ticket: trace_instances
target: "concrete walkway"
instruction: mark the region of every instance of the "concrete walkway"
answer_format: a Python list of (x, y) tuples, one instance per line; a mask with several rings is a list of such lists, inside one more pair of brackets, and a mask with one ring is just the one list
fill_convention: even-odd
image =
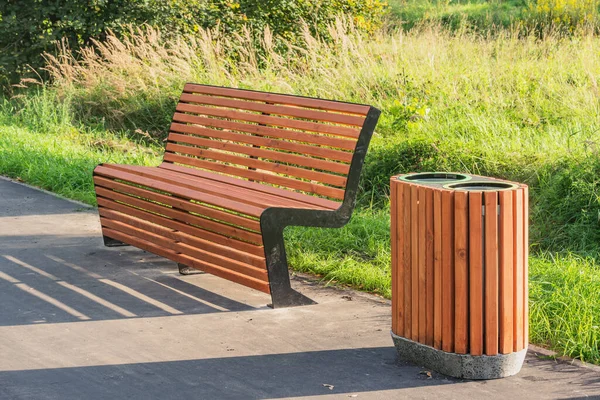
[(419, 367), (397, 360), (389, 333), (390, 321), (390, 302), (354, 292), (326, 288), (296, 277), (293, 286), (319, 302), (315, 306), (273, 310), (266, 307), (270, 297), (209, 275), (178, 276), (174, 263), (133, 248), (104, 248), (94, 210), (0, 178), (0, 399), (245, 399), (313, 397), (347, 399), (535, 399), (600, 398), (600, 374), (597, 369), (589, 369), (539, 358), (530, 352), (521, 374), (507, 379), (483, 382), (457, 380), (434, 374), (431, 378)]

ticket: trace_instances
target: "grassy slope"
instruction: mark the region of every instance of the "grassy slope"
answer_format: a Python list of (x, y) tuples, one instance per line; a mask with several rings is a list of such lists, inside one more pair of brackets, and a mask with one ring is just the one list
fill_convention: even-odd
[[(78, 74), (62, 76), (61, 101), (53, 91), (4, 104), (0, 114), (0, 172), (84, 201), (92, 202), (90, 171), (97, 162), (157, 163), (159, 150), (135, 144), (105, 130), (106, 126), (157, 132), (164, 131), (179, 87), (186, 80), (337, 98), (374, 104), (385, 111), (366, 163), (361, 202), (349, 226), (338, 230), (293, 228), (286, 231), (290, 263), (295, 269), (320, 274), (326, 281), (333, 280), (389, 296), (389, 221), (386, 188), (390, 174), (420, 170), (456, 170), (493, 175), (526, 182), (532, 185), (531, 340), (598, 363), (600, 291), (597, 263), (599, 231), (597, 222), (599, 161), (597, 133), (600, 128), (598, 80), (600, 72), (599, 38), (589, 37), (569, 39), (519, 39), (509, 33), (490, 39), (426, 28), (406, 34), (383, 35), (367, 41), (340, 35), (334, 46), (311, 42), (307, 51), (294, 57), (295, 63), (271, 53), (260, 69), (252, 59), (232, 61), (203, 42), (196, 48), (175, 48), (177, 54), (190, 54), (204, 48), (203, 59), (179, 57), (176, 72), (171, 61), (138, 44), (139, 53), (120, 53), (118, 49)], [(221, 37), (221, 47), (234, 45)], [(253, 52), (251, 43), (242, 45)]]

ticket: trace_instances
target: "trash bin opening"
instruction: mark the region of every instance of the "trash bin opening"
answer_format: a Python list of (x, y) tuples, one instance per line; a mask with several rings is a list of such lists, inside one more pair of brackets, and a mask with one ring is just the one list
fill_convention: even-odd
[(469, 191), (499, 191), (503, 190), (514, 189), (518, 187), (517, 185), (510, 183), (504, 182), (482, 181), (473, 181), (467, 182), (454, 183), (443, 186), (448, 189), (460, 190)]
[(454, 173), (436, 172), (427, 172), (425, 173), (420, 173), (412, 174), (400, 177), (400, 179), (412, 182), (431, 183), (440, 183), (460, 181), (466, 181), (470, 179), (470, 176), (463, 174)]

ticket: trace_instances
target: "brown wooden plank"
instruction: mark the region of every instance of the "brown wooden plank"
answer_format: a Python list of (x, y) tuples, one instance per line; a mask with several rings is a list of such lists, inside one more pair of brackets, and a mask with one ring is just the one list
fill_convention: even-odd
[(419, 320), (418, 325), (419, 329), (418, 342), (425, 344), (426, 340), (427, 327), (426, 323), (427, 311), (427, 280), (426, 257), (427, 238), (426, 215), (426, 188), (421, 186), (417, 187), (418, 199), (418, 210), (417, 214), (418, 220), (418, 272)]
[(398, 288), (398, 276), (401, 272), (401, 267), (398, 261), (398, 249), (397, 245), (399, 242), (398, 218), (402, 215), (399, 211), (398, 203), (402, 201), (397, 195), (397, 184), (396, 179), (392, 176), (390, 184), (390, 229), (391, 251), (391, 270), (392, 292), (392, 331), (394, 334), (402, 336), (400, 332), (398, 321), (402, 314), (398, 306), (398, 298), (404, 295)]
[(202, 138), (202, 137), (172, 133), (170, 133), (168, 140), (174, 143), (181, 143), (199, 146), (203, 146), (215, 149), (240, 153), (273, 161), (277, 161), (294, 164), (299, 166), (347, 175), (349, 171), (349, 165), (341, 163), (293, 154), (288, 152), (275, 151), (261, 148), (218, 140)]
[(503, 354), (513, 353), (513, 306), (513, 297), (514, 293), (513, 284), (514, 273), (513, 266), (514, 235), (513, 232), (513, 191), (500, 191), (498, 194), (500, 207), (499, 230), (499, 298), (500, 304), (499, 327), (499, 352)]
[(291, 189), (295, 189), (324, 196), (336, 199), (344, 199), (345, 190), (321, 185), (313, 183), (262, 172), (232, 166), (214, 162), (179, 155), (171, 153), (164, 153), (164, 160), (227, 174), (272, 184), (284, 186)]
[(513, 258), (513, 263), (514, 267), (513, 271), (514, 293), (513, 297), (514, 307), (514, 322), (513, 345), (514, 351), (519, 351), (523, 349), (524, 343), (523, 337), (524, 325), (524, 282), (523, 278), (524, 248), (524, 227), (523, 192), (521, 188), (515, 191), (513, 198), (514, 237)]
[[(96, 187), (97, 196), (101, 196), (105, 198), (114, 200), (125, 203), (131, 206), (170, 217), (179, 221), (201, 227), (204, 229), (226, 236), (240, 239), (253, 243), (262, 244), (262, 236), (254, 232), (244, 230), (233, 226), (220, 223), (217, 221), (207, 219), (178, 210), (147, 201), (100, 187)], [(97, 184), (102, 184), (98, 181)]]
[(268, 276), (266, 268), (259, 268), (216, 254), (210, 252), (193, 246), (183, 249), (178, 242), (179, 235), (171, 229), (162, 227), (145, 221), (116, 212), (112, 212), (111, 218), (101, 216), (100, 221), (103, 226), (152, 242), (177, 252), (182, 253), (206, 262), (246, 275), (262, 280), (268, 281)]
[(171, 229), (176, 240), (203, 250), (230, 258), (262, 269), (266, 269), (266, 263), (265, 258), (256, 255), (241, 251), (236, 247), (229, 247), (212, 242), (203, 239), (184, 232), (177, 229), (181, 223), (139, 210), (126, 207), (121, 204), (109, 201), (105, 199), (101, 199), (105, 206), (100, 206), (98, 209), (100, 216), (112, 219), (118, 219), (114, 214), (118, 212), (119, 215), (127, 215), (130, 217), (135, 217), (143, 221), (147, 221), (155, 225), (163, 226)]
[[(123, 204), (112, 201), (104, 198), (100, 198), (98, 211), (100, 215), (110, 219), (119, 219), (118, 216), (122, 215), (139, 220), (168, 229), (173, 232), (172, 237), (176, 240), (203, 250), (236, 260), (249, 265), (262, 269), (266, 269), (266, 263), (264, 255), (264, 250), (262, 246), (252, 245), (251, 252), (245, 250), (243, 245), (249, 245), (248, 243), (231, 240), (226, 244), (220, 244), (215, 241), (211, 241), (211, 232), (207, 236), (205, 231), (183, 223), (141, 210), (132, 208)], [(255, 252), (252, 250), (259, 250)]]
[(258, 207), (266, 208), (272, 206), (321, 209), (320, 206), (313, 205), (309, 206), (305, 203), (282, 197), (252, 190), (237, 185), (233, 186), (225, 183), (184, 174), (162, 168), (135, 166), (114, 164), (110, 164), (109, 167), (142, 176), (188, 188), (224, 198), (249, 204)]
[(483, 219), (482, 210), (483, 200), (481, 192), (470, 192), (469, 195), (469, 333), (469, 353), (475, 356), (479, 356), (483, 354), (484, 339), (483, 332), (484, 317), (483, 310), (483, 290), (484, 286), (483, 269)]
[(344, 188), (346, 184), (346, 178), (341, 176), (291, 166), (273, 162), (264, 161), (252, 158), (197, 147), (181, 145), (172, 143), (167, 143), (166, 150), (168, 152), (179, 153), (211, 160), (225, 162), (273, 172), (278, 174), (282, 174), (297, 178), (306, 179), (339, 187)]
[(403, 282), (404, 286), (404, 337), (412, 339), (412, 277), (412, 243), (416, 240), (412, 235), (412, 228), (411, 230), (412, 215), (411, 185), (400, 180), (398, 183), (402, 196), (403, 209), (402, 232), (402, 236), (404, 240), (402, 244), (402, 251), (403, 257), (401, 261), (403, 266), (404, 276)]
[(468, 217), (469, 213), (468, 206), (468, 192), (461, 191), (457, 191), (454, 196), (455, 204), (454, 210), (455, 232), (455, 239), (454, 243), (455, 249), (455, 259), (454, 263), (455, 271), (455, 347), (454, 351), (459, 354), (466, 354), (468, 351), (469, 325), (469, 318), (468, 314), (469, 306), (468, 289), (469, 291), (468, 260), (468, 226), (469, 222)]
[(297, 201), (306, 204), (307, 209), (316, 206), (326, 209), (335, 210), (341, 206), (341, 202), (318, 197), (301, 193), (286, 189), (279, 188), (225, 175), (215, 173), (168, 163), (164, 163), (159, 166), (162, 169), (166, 169), (180, 173), (201, 178), (220, 182), (258, 192), (271, 194), (280, 197)]
[(523, 346), (525, 349), (528, 345), (529, 337), (529, 327), (528, 312), (529, 308), (528, 299), (528, 265), (529, 243), (529, 205), (528, 188), (526, 185), (522, 185), (523, 195), (523, 242), (524, 240), (523, 249), (523, 293), (524, 291), (523, 300), (524, 304), (523, 341)]
[(201, 261), (188, 256), (165, 249), (150, 242), (109, 228), (103, 228), (103, 233), (107, 236), (139, 248), (175, 261), (210, 273), (255, 289), (266, 293), (270, 293), (269, 283), (210, 264)]
[(437, 349), (442, 349), (442, 217), (443, 219), (441, 206), (442, 200), (442, 193), (438, 190), (433, 191), (433, 208), (434, 230), (434, 247), (433, 251), (434, 257), (434, 342), (433, 347)]
[(328, 112), (297, 107), (293, 107), (262, 103), (235, 99), (193, 94), (189, 94), (183, 93), (178, 101), (182, 102), (216, 106), (230, 108), (236, 110), (244, 110), (265, 113), (271, 115), (277, 115), (303, 119), (308, 120), (325, 122), (360, 127), (364, 124), (365, 116), (358, 116)]
[(173, 121), (181, 123), (189, 123), (204, 126), (224, 129), (254, 134), (262, 136), (290, 140), (335, 148), (340, 149), (354, 151), (356, 144), (356, 140), (337, 137), (313, 134), (299, 131), (270, 127), (262, 125), (243, 123), (233, 121), (180, 113), (176, 112), (173, 117)]
[(274, 104), (293, 105), (340, 112), (364, 115), (369, 111), (370, 107), (366, 105), (337, 101), (312, 98), (285, 94), (261, 92), (234, 88), (226, 88), (207, 85), (200, 85), (191, 83), (187, 83), (184, 87), (184, 92), (197, 93), (227, 97), (268, 102)]
[(485, 354), (490, 356), (498, 354), (499, 346), (498, 347), (499, 326), (498, 281), (499, 277), (498, 264), (498, 215), (497, 211), (498, 203), (498, 197), (497, 192), (484, 192), (485, 212)]
[(179, 112), (183, 112), (230, 119), (240, 121), (257, 123), (272, 126), (295, 129), (312, 132), (316, 134), (326, 134), (339, 136), (357, 139), (360, 132), (358, 128), (345, 126), (333, 125), (306, 120), (301, 120), (268, 115), (242, 111), (240, 109), (208, 107), (194, 104), (179, 103), (175, 109)]
[[(180, 222), (157, 214), (139, 209), (101, 197), (97, 197), (99, 208), (104, 208), (108, 210), (115, 210), (123, 213), (129, 215), (182, 232), (190, 236), (185, 236), (181, 241), (191, 245), (196, 245), (200, 247), (209, 247), (211, 251), (224, 255), (230, 254), (232, 258), (260, 267), (265, 265), (265, 258), (263, 246), (245, 242), (209, 231), (203, 229), (199, 227)], [(218, 249), (222, 249), (220, 253)]]
[(442, 193), (442, 201), (441, 205), (442, 211), (442, 254), (441, 258), (442, 272), (442, 349), (447, 352), (454, 352), (454, 197), (453, 192), (444, 190)]
[(216, 220), (258, 232), (260, 231), (260, 222), (256, 219), (249, 218), (223, 211), (210, 207), (177, 198), (141, 188), (129, 185), (98, 176), (93, 179), (100, 186), (129, 193), (143, 198), (168, 205), (174, 208), (191, 212)]
[(194, 190), (177, 186), (178, 185), (169, 184), (152, 179), (143, 177), (130, 173), (121, 171), (105, 166), (99, 166), (94, 170), (94, 174), (109, 178), (122, 180), (170, 193), (179, 197), (194, 200), (213, 205), (255, 217), (259, 217), (262, 213), (264, 209), (239, 202), (211, 195)]
[(170, 128), (171, 132), (169, 138), (174, 134), (183, 133), (212, 138), (232, 141), (238, 143), (242, 143), (274, 149), (281, 150), (333, 160), (344, 163), (349, 163), (352, 161), (353, 153), (348, 151), (337, 150), (325, 147), (321, 147), (313, 145), (260, 136), (255, 136), (252, 134), (234, 132), (226, 130), (220, 130), (203, 127), (195, 125), (190, 125), (173, 122)]
[(418, 215), (419, 211), (418, 200), (418, 187), (414, 185), (410, 185), (411, 217), (411, 265), (412, 313), (412, 327), (411, 329), (413, 341), (419, 341), (419, 323), (420, 319), (419, 316), (420, 303), (419, 288), (419, 220)]
[(425, 187), (425, 214), (426, 236), (425, 255), (426, 277), (426, 327), (425, 344), (432, 346), (434, 345), (434, 219), (433, 196), (434, 190), (430, 188)]

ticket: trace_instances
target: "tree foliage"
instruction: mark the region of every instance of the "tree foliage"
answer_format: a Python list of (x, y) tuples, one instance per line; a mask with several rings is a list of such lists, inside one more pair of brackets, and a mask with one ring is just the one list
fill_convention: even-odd
[(234, 31), (245, 25), (261, 30), (268, 24), (273, 33), (291, 39), (298, 31), (298, 23), (301, 18), (307, 21), (316, 33), (326, 34), (327, 24), (340, 13), (351, 14), (359, 28), (369, 31), (375, 30), (381, 23), (387, 4), (381, 0), (177, 0), (3, 0), (0, 6), (0, 80), (15, 82), (29, 67), (38, 68), (43, 64), (42, 52), (54, 52), (57, 40), (66, 40), (71, 48), (75, 49), (88, 43), (91, 38), (102, 39), (108, 29), (119, 34), (125, 25), (146, 23), (173, 34), (192, 34), (200, 29), (219, 25), (227, 31)]

